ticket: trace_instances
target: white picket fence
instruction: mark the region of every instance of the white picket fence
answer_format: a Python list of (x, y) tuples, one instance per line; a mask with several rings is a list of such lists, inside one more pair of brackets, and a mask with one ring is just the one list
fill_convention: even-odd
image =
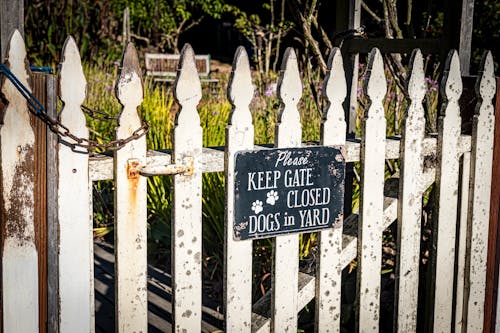
[[(386, 81), (381, 53), (375, 49), (370, 53), (365, 91), (372, 103), (364, 115), (361, 142), (346, 141), (343, 101), (346, 97), (346, 84), (340, 52), (335, 48), (329, 58), (323, 93), (327, 102), (321, 127), (321, 145), (346, 145), (346, 162), (361, 162), (361, 202), (359, 212), (344, 218), (344, 228), (357, 229), (358, 238), (344, 232), (342, 227), (321, 231), (318, 244), (319, 256), (316, 276), (300, 273), (298, 255), (299, 237), (295, 234), (273, 238), (274, 250), (270, 318), (253, 312), (265, 301), (252, 305), (252, 240), (235, 241), (233, 237), (235, 164), (235, 152), (242, 150), (263, 149), (255, 146), (250, 103), (254, 94), (248, 57), (243, 47), (236, 51), (228, 93), (233, 109), (229, 119), (225, 152), (202, 146), (202, 129), (197, 109), (202, 93), (191, 46), (183, 48), (175, 89), (176, 97), (180, 106), (173, 135), (173, 155), (147, 150), (145, 137), (130, 142), (111, 157), (92, 158), (63, 144), (58, 145), (59, 297), (59, 332), (93, 332), (94, 324), (92, 210), (92, 181), (115, 179), (115, 283), (116, 329), (120, 332), (146, 332), (148, 325), (147, 288), (146, 177), (139, 175), (171, 164), (184, 165), (192, 163), (192, 172), (174, 175), (174, 196), (172, 227), (172, 332), (200, 332), (202, 308), (202, 172), (224, 171), (226, 176), (226, 221), (224, 285), (225, 332), (297, 332), (297, 313), (314, 299), (316, 303), (316, 332), (339, 332), (341, 321), (341, 272), (353, 259), (358, 258), (357, 329), (363, 332), (378, 332), (380, 316), (382, 231), (398, 220), (396, 288), (396, 329), (400, 332), (416, 332), (420, 257), (422, 193), (435, 182), (438, 223), (436, 243), (435, 276), (432, 285), (430, 306), (434, 307), (432, 325), (435, 332), (463, 331), (480, 333), (483, 327), (494, 116), (492, 100), (495, 90), (492, 55), (488, 52), (483, 61), (477, 84), (479, 96), (472, 136), (460, 134), (461, 121), (458, 102), (462, 89), (458, 55), (450, 51), (441, 87), (447, 102), (439, 114), (438, 137), (426, 137), (423, 101), (426, 91), (422, 55), (418, 50), (413, 53), (407, 83), (409, 103), (400, 140), (386, 137), (386, 123), (382, 101), (386, 92)], [(34, 186), (33, 163), (34, 135), (29, 121), (27, 102), (7, 79), (1, 88), (8, 101), (0, 134), (3, 224), (5, 229), (2, 259), (3, 332), (34, 332), (38, 330), (37, 251), (34, 242)], [(60, 98), (64, 103), (60, 120), (76, 136), (87, 138), (88, 132), (80, 107), (85, 97), (86, 83), (77, 46), (71, 37), (65, 43), (59, 78)], [(297, 106), (302, 94), (301, 80), (295, 52), (290, 48), (285, 52), (278, 89), (282, 104), (276, 128), (276, 147), (302, 147), (300, 117)], [(116, 138), (127, 138), (142, 124), (136, 110), (143, 98), (141, 72), (135, 48), (129, 43), (124, 53), (121, 73), (116, 84), (116, 95), (122, 106)], [(7, 66), (27, 87), (26, 54), (22, 36), (16, 32), (12, 38), (7, 58)], [(384, 160), (400, 158), (399, 198), (384, 197)], [(437, 165), (424, 168), (424, 156), (437, 155)]]

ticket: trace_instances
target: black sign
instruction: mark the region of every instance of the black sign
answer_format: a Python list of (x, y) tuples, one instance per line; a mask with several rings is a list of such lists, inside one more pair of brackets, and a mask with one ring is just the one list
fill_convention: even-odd
[(234, 239), (239, 240), (269, 237), (281, 234), (307, 232), (333, 227), (340, 226), (343, 220), (343, 208), (345, 165), (344, 151), (343, 147), (330, 147), (318, 146), (305, 148), (280, 148), (276, 149), (238, 152), (235, 157), (235, 198), (234, 203), (235, 210)]

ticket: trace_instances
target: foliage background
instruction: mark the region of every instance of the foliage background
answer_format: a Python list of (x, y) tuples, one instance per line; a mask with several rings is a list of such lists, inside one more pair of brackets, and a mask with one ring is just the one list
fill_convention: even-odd
[[(198, 51), (211, 54), (230, 61), (237, 46), (241, 44), (246, 45), (251, 54), (259, 52), (258, 44), (263, 42), (259, 49), (270, 53), (269, 66), (276, 70), (277, 60), (284, 50), (283, 44), (296, 46), (305, 56), (304, 63), (314, 58), (315, 40), (318, 44), (318, 50), (325, 59), (332, 44), (337, 44), (346, 31), (337, 31), (335, 19), (336, 1), (303, 0), (89, 0), (25, 0), (25, 24), (26, 40), (32, 64), (56, 66), (60, 61), (58, 51), (62, 46), (66, 37), (71, 34), (77, 42), (84, 60), (101, 65), (119, 60), (123, 41), (122, 33), (123, 13), (126, 7), (130, 7), (130, 19), (132, 39), (141, 50), (152, 49), (162, 52), (177, 52), (187, 40)], [(386, 22), (393, 22), (396, 17), (397, 24), (390, 27), (393, 38), (440, 37), (442, 28), (444, 1), (395, 1), (363, 0), (361, 16), (366, 35), (372, 37), (389, 35)], [(478, 64), (484, 48), (490, 49), (496, 59), (500, 58), (500, 3), (495, 0), (476, 0), (474, 10), (473, 63)], [(394, 7), (395, 16), (385, 18), (384, 13), (389, 5)], [(263, 41), (257, 41), (253, 35), (265, 36)], [(270, 49), (266, 51), (270, 40), (274, 41)], [(410, 16), (408, 12), (408, 4), (412, 4)]]

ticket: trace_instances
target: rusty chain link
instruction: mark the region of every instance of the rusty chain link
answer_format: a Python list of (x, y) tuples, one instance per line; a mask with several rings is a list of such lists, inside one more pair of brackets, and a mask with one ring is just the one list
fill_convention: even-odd
[[(68, 138), (75, 142), (69, 142), (65, 140), (63, 142), (74, 150), (78, 147), (85, 149), (90, 153), (98, 149), (102, 149), (103, 151), (115, 151), (120, 149), (128, 143), (143, 136), (148, 132), (150, 127), (146, 121), (128, 137), (124, 139), (118, 139), (103, 143), (99, 143), (90, 139), (77, 137), (63, 124), (44, 113), (45, 112), (39, 113), (31, 111), (45, 123), (46, 123), (50, 130), (55, 133), (61, 138)], [(91, 111), (98, 114), (103, 114), (111, 120), (116, 120), (118, 118), (107, 115), (101, 111), (93, 110)], [(94, 118), (97, 119), (104, 119), (102, 118)]]
[[(71, 133), (71, 131), (57, 119), (53, 118), (47, 114), (44, 106), (15, 76), (4, 64), (0, 64), (0, 72), (4, 74), (7, 79), (16, 87), (23, 97), (27, 100), (30, 112), (43, 121), (51, 131), (55, 133), (63, 142), (74, 150), (78, 147), (85, 149), (90, 153), (98, 149), (105, 151), (115, 151), (120, 149), (128, 143), (143, 136), (149, 131), (150, 127), (148, 123), (143, 121), (143, 124), (128, 137), (124, 139), (117, 139), (105, 143), (101, 143), (85, 138), (81, 138)], [(112, 120), (118, 123), (118, 118), (99, 110), (93, 110), (86, 106), (82, 105), (81, 110), (93, 118), (99, 120)], [(8, 102), (3, 94), (4, 93), (0, 93), (0, 97), (4, 103)], [(69, 139), (74, 142), (68, 142), (65, 138)]]

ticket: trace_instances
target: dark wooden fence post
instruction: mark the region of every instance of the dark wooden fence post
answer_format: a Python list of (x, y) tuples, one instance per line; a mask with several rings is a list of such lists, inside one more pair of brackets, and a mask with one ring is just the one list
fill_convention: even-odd
[[(53, 305), (49, 309), (49, 305), (57, 304), (57, 284), (57, 270), (53, 271), (57, 266), (57, 209), (54, 214), (56, 198), (53, 192), (57, 178), (54, 172), (56, 160), (54, 154), (56, 150), (57, 137), (47, 129), (47, 125), (33, 114), (31, 119), (35, 134), (35, 173), (36, 177), (35, 188), (35, 216), (36, 220), (35, 231), (35, 241), (38, 252), (39, 272), (39, 313), (40, 332), (47, 332), (49, 322), (57, 319), (53, 312)], [(51, 116), (55, 118), (56, 94), (56, 76), (49, 74), (31, 73), (31, 84), (33, 93), (44, 106)], [(54, 332), (54, 326), (50, 325), (49, 332)]]

